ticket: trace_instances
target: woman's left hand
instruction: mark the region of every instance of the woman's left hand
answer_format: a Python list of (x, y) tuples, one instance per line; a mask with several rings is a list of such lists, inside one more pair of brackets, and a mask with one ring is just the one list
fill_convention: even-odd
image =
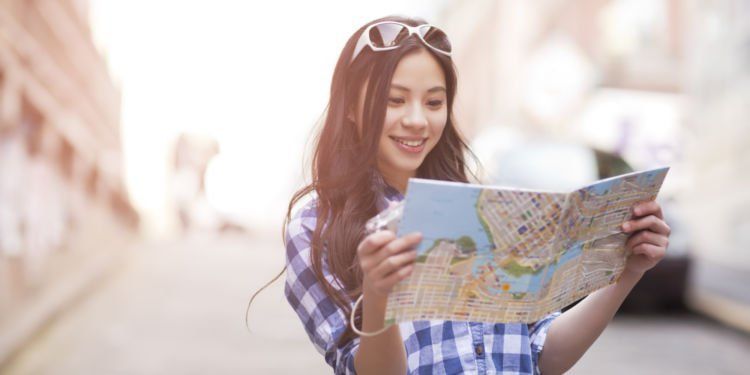
[(633, 208), (633, 217), (622, 225), (623, 232), (630, 234), (626, 243), (626, 249), (631, 252), (624, 271), (640, 275), (652, 268), (664, 257), (669, 243), (670, 227), (664, 222), (662, 210), (659, 204), (654, 201), (638, 203)]

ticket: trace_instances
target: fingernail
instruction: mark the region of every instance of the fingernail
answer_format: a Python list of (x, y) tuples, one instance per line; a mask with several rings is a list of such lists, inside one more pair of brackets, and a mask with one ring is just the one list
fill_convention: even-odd
[(629, 231), (630, 229), (630, 224), (626, 222), (626, 223), (623, 224), (622, 227), (624, 231)]

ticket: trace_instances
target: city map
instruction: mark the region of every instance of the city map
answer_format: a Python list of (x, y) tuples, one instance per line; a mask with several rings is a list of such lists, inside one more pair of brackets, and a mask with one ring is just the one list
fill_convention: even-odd
[(669, 168), (667, 167), (608, 178), (568, 193), (547, 192), (418, 179), (410, 179), (405, 200), (374, 218), (368, 224), (368, 231), (376, 226), (393, 228), (399, 235), (417, 231), (423, 234), (414, 270), (410, 277), (397, 284), (389, 297), (386, 312), (386, 324), (408, 321), (430, 319), (487, 322), (533, 322), (572, 303), (598, 289), (616, 282), (624, 268), (627, 257), (625, 246), (627, 235), (621, 232), (621, 224), (631, 217), (632, 208), (636, 203), (655, 199)]

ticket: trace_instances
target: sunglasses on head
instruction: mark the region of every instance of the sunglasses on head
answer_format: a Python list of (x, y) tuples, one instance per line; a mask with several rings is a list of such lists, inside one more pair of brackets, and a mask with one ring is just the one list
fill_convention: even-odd
[(384, 51), (396, 49), (409, 37), (413, 34), (417, 34), (420, 40), (427, 46), (433, 50), (447, 56), (451, 56), (451, 45), (445, 32), (436, 27), (426, 24), (415, 26), (410, 26), (399, 22), (391, 21), (378, 22), (367, 27), (360, 36), (353, 53), (350, 63), (353, 62), (365, 46), (369, 46), (372, 51)]

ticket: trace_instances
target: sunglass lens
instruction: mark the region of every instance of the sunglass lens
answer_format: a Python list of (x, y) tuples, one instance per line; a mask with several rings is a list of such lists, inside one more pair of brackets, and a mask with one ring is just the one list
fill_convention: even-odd
[(424, 25), (419, 28), (419, 32), (425, 42), (434, 48), (443, 51), (450, 54), (452, 50), (450, 42), (447, 36), (443, 31), (438, 28), (428, 25)]
[(383, 23), (370, 29), (369, 34), (370, 41), (375, 47), (384, 48), (396, 46), (400, 44), (409, 34), (407, 29), (401, 25), (394, 23)]

